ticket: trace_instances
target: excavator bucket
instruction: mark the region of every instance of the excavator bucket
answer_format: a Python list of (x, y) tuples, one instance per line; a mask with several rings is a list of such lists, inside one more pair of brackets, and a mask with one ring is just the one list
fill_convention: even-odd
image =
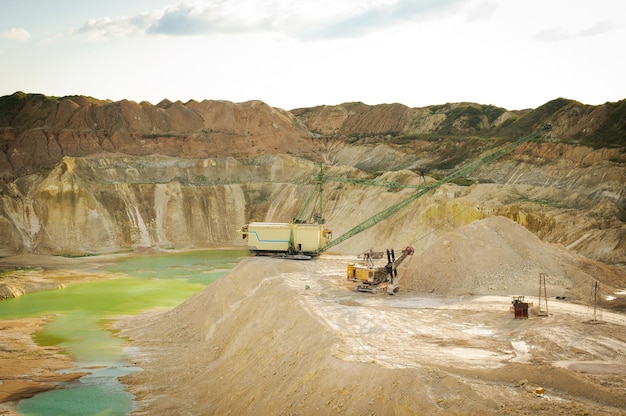
[(399, 291), (399, 285), (395, 284), (392, 283), (387, 286), (387, 293), (390, 295), (394, 295), (398, 293)]

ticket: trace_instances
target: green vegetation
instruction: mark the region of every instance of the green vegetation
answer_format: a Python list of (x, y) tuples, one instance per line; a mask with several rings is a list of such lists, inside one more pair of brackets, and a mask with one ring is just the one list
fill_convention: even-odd
[(481, 152), (487, 147), (496, 146), (496, 141), (483, 139), (476, 137), (466, 137), (453, 136), (430, 140), (432, 144), (428, 147), (428, 152), (436, 155), (436, 160), (424, 168), (428, 171), (439, 170), (446, 171), (454, 168), (478, 157)]
[(21, 108), (26, 97), (26, 94), (22, 92), (17, 92), (9, 96), (0, 97), (0, 127), (7, 127), (11, 126), (11, 123)]
[[(212, 129), (202, 129), (201, 132), (205, 134), (209, 134), (211, 135), (215, 134), (219, 134), (231, 136), (235, 136), (237, 134), (233, 131), (220, 129), (222, 130)], [(171, 136), (174, 137), (184, 137), (183, 135), (179, 135), (177, 136)]]
[(270, 191), (267, 190), (262, 187), (258, 188), (244, 189), (244, 193), (248, 204), (255, 206), (260, 206), (260, 205), (269, 203), (272, 199), (272, 195)]
[[(466, 186), (470, 186), (477, 182), (476, 181), (476, 180), (465, 177), (460, 177), (450, 181), (450, 183), (465, 187)], [(438, 181), (445, 178), (448, 174), (447, 172), (433, 172), (435, 173), (430, 173), (429, 176)]]
[[(454, 133), (460, 128), (465, 129), (472, 129), (476, 131), (484, 129), (485, 118), (489, 125), (507, 110), (492, 106), (486, 106), (474, 104), (469, 104), (456, 107), (450, 111), (441, 127), (440, 132), (445, 134)], [(462, 120), (462, 125), (458, 126), (460, 120)]]
[(98, 256), (98, 254), (92, 253), (59, 253), (61, 254), (57, 254), (57, 256), (67, 258), (80, 258)]
[(26, 94), (22, 92), (17, 92), (9, 96), (0, 97), (0, 127), (42, 127), (49, 115), (55, 111), (59, 101), (57, 97), (51, 97), (40, 94)]
[(455, 184), (459, 186), (470, 186), (477, 182), (476, 181), (471, 179), (465, 178), (460, 178), (453, 180), (451, 183)]
[(21, 267), (16, 267), (11, 269), (5, 270), (0, 270), (0, 280), (6, 278), (15, 277), (25, 273), (36, 271), (40, 271), (44, 270), (40, 267), (35, 267), (19, 266)]
[(514, 202), (525, 202), (532, 203), (549, 207), (561, 209), (566, 210), (571, 209), (575, 209), (575, 207), (566, 204), (561, 200), (547, 199), (535, 198), (531, 198), (527, 196), (521, 196)]
[(570, 104), (575, 102), (574, 101), (562, 98), (558, 98), (547, 103), (525, 114), (521, 117), (513, 122), (498, 128), (494, 133), (501, 136), (511, 138), (523, 136), (529, 134), (544, 124), (549, 124), (550, 118), (554, 116), (554, 114)]
[(592, 137), (584, 138), (581, 140), (581, 144), (588, 145), (595, 148), (608, 147), (617, 147), (626, 146), (626, 100), (623, 100), (616, 103), (609, 103), (605, 104), (612, 110), (608, 118), (594, 133)]
[(179, 133), (169, 132), (167, 133), (156, 133), (144, 134), (140, 137), (145, 138), (151, 139), (168, 138), (176, 138), (185, 137), (185, 135)]

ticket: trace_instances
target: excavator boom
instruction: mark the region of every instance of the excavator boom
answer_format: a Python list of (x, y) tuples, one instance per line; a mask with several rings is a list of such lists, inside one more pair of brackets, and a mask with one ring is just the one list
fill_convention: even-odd
[(388, 218), (430, 191), (465, 176), (481, 167), (494, 161), (502, 157), (511, 152), (524, 143), (540, 137), (545, 132), (552, 128), (547, 125), (533, 133), (518, 139), (508, 144), (493, 150), (484, 156), (465, 165), (461, 168), (440, 180), (432, 184), (419, 187), (419, 191), (379, 212), (351, 229), (342, 235), (334, 239), (322, 247), (319, 252), (323, 252), (370, 228), (382, 221)]
[[(544, 128), (491, 151), (482, 157), (465, 165), (456, 171), (438, 181), (428, 185), (401, 184), (393, 181), (375, 180), (369, 180), (357, 178), (339, 178), (325, 177), (320, 163), (320, 173), (315, 178), (315, 186), (297, 215), (290, 223), (251, 223), (243, 226), (240, 230), (244, 238), (248, 238), (248, 249), (257, 255), (266, 255), (285, 256), (298, 259), (316, 257), (323, 252), (370, 228), (393, 215), (427, 193), (445, 184), (467, 175), (483, 166), (492, 162), (516, 149), (520, 145), (540, 136), (551, 127), (547, 124)], [(336, 181), (387, 187), (391, 190), (396, 190), (406, 188), (417, 188), (415, 193), (377, 213), (354, 227), (339, 237), (332, 239), (332, 231), (325, 228), (322, 207), (322, 192), (325, 179)], [(318, 209), (313, 212), (314, 225), (305, 219), (305, 214), (309, 205), (314, 199), (315, 194), (319, 194)]]

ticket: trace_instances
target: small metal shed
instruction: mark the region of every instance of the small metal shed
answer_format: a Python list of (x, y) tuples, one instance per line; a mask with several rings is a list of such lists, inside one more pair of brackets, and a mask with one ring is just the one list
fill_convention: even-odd
[(522, 302), (518, 302), (520, 303), (514, 303), (514, 313), (515, 319), (528, 319), (528, 303)]

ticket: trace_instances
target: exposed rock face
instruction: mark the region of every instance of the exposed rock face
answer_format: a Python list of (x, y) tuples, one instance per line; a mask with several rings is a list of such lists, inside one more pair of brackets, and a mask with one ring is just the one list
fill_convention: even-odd
[[(66, 158), (45, 178), (18, 181), (1, 195), (2, 235), (9, 236), (0, 247), (3, 255), (25, 252), (80, 255), (143, 248), (186, 248), (243, 244), (237, 229), (249, 221), (287, 221), (296, 215), (314, 186), (312, 180), (318, 169), (314, 163), (287, 156), (267, 156), (243, 160), (231, 158), (184, 159), (161, 156), (125, 157)], [(525, 226), (546, 241), (558, 242), (590, 257), (613, 263), (621, 263), (626, 258), (625, 229), (617, 203), (624, 196), (605, 195), (603, 188), (611, 183), (589, 188), (564, 181), (565, 189), (525, 184), (481, 184), (465, 187), (450, 184), (426, 195), (382, 223), (341, 244), (334, 251), (348, 253), (357, 253), (373, 247), (400, 247), (413, 244), (418, 250), (428, 246), (438, 235), (478, 219), (496, 215), (506, 216)], [(384, 188), (332, 182), (327, 182), (324, 194), (325, 218), (337, 237), (379, 211), (410, 196), (415, 191), (408, 189), (393, 193)], [(421, 184), (425, 180), (411, 171), (400, 171), (380, 178), (404, 183)], [(325, 174), (336, 177), (365, 177), (364, 173), (353, 168), (327, 167)], [(614, 178), (614, 188), (620, 183)]]
[(446, 104), (421, 108), (410, 108), (400, 104), (369, 105), (353, 103), (287, 111), (271, 107), (259, 101), (236, 103), (224, 101), (190, 101), (186, 103), (163, 101), (156, 106), (146, 102), (137, 103), (125, 100), (113, 102), (78, 96), (58, 98), (18, 92), (10, 96), (0, 97), (0, 178), (7, 180), (54, 167), (64, 156), (81, 157), (106, 153), (120, 153), (139, 156), (157, 154), (180, 157), (251, 157), (266, 154), (290, 154), (311, 159), (320, 160), (347, 138), (377, 144), (392, 137), (403, 143), (422, 137), (432, 141), (435, 137), (480, 135), (485, 136), (515, 137), (529, 133), (545, 123), (554, 125), (550, 137), (560, 140), (585, 140), (596, 145), (623, 145), (626, 141), (626, 101), (598, 106), (586, 106), (571, 100), (557, 99), (537, 109), (512, 112), (498, 107), (467, 103)]
[(399, 104), (386, 104), (371, 106), (360, 103), (351, 103), (335, 106), (323, 106), (310, 109), (298, 109), (293, 111), (305, 124), (309, 130), (326, 136), (339, 135), (369, 135), (373, 133), (382, 134), (403, 131), (411, 121), (413, 110), (406, 106)]
[[(508, 156), (473, 173), (470, 181), (481, 183), (467, 187), (448, 185), (428, 194), (389, 219), (337, 247), (335, 251), (353, 253), (368, 249), (414, 245), (418, 250), (431, 244), (438, 235), (478, 219), (500, 214), (518, 222), (546, 241), (555, 242), (586, 256), (611, 263), (626, 263), (626, 155), (624, 151), (624, 102), (592, 107), (559, 98), (537, 109), (513, 112), (498, 107), (461, 103), (413, 109), (399, 104), (373, 106), (357, 103), (283, 111), (257, 101), (236, 104), (224, 101), (140, 103), (102, 101), (87, 97), (56, 98), (18, 93), (0, 99), (0, 255), (30, 252), (79, 255), (142, 248), (185, 248), (244, 244), (236, 230), (249, 221), (288, 221), (296, 215), (314, 186), (313, 179), (319, 168), (312, 161), (323, 161), (328, 176), (392, 179), (404, 183), (422, 184), (451, 171), (495, 144), (491, 136), (507, 137), (532, 131), (547, 122), (554, 128), (543, 141), (527, 143)], [(382, 209), (411, 195), (411, 190), (388, 192), (385, 188), (327, 182), (324, 195), (325, 218), (337, 237)], [(582, 141), (594, 144), (595, 148), (574, 143)]]
[(262, 159), (244, 162), (232, 158), (210, 159), (180, 159), (163, 156), (137, 157), (120, 157), (78, 158), (66, 157), (48, 176), (33, 183), (25, 195), (15, 186), (9, 188), (10, 195), (2, 195), (3, 217), (3, 234), (14, 236), (1, 249), (5, 255), (16, 250), (69, 254), (110, 252), (125, 249), (158, 247), (163, 248), (185, 248), (234, 244), (240, 240), (237, 230), (245, 223), (249, 205), (266, 206), (282, 213), (291, 205), (294, 212), (297, 199), (278, 210), (272, 200), (280, 201), (298, 193), (296, 184), (287, 185), (290, 179), (302, 174), (298, 159), (272, 156), (270, 164)]
[(625, 126), (626, 101), (595, 106), (584, 105), (575, 101), (560, 98), (549, 102), (535, 110), (510, 111), (499, 107), (469, 103), (453, 103), (417, 108), (410, 108), (400, 104), (387, 104), (371, 106), (360, 103), (348, 103), (335, 106), (323, 106), (291, 110), (303, 123), (311, 131), (327, 136), (339, 136), (365, 137), (375, 135), (405, 136), (418, 135), (481, 135), (490, 134), (507, 137), (514, 137), (530, 132), (542, 124), (551, 123), (554, 128), (550, 136), (561, 139), (584, 139), (597, 144), (623, 144), (626, 140)]
[(81, 97), (54, 98), (18, 93), (0, 99), (0, 109), (6, 109), (0, 118), (0, 176), (11, 178), (52, 168), (65, 156), (80, 157), (105, 153), (120, 153), (140, 156), (154, 154), (182, 157), (249, 156), (294, 153), (305, 155), (312, 151), (311, 142), (307, 138), (307, 132), (298, 127), (292, 114), (257, 101), (236, 104), (224, 101), (211, 101), (180, 103), (163, 102), (156, 106), (143, 102), (139, 104), (131, 101), (110, 102)]

